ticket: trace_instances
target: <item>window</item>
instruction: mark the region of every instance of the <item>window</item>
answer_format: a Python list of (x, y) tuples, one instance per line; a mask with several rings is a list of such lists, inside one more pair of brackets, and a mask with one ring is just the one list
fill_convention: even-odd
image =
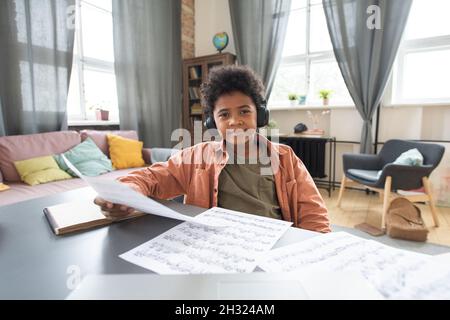
[(448, 12), (450, 12), (450, 0), (414, 0), (412, 5), (401, 46), (398, 53), (393, 75), (392, 104), (405, 103), (437, 103), (450, 102), (450, 92), (449, 88), (450, 78), (450, 24), (448, 20)]
[(76, 0), (77, 10), (74, 52), (74, 59), (70, 83), (68, 101), (68, 111), (69, 121), (82, 120), (95, 120), (95, 109), (100, 107), (110, 111), (110, 120), (115, 121), (119, 120), (118, 111), (117, 94), (114, 70), (114, 61), (112, 15), (112, 5), (111, 0)]
[(353, 103), (345, 84), (335, 58), (327, 27), (326, 20), (321, 0), (292, 0), (291, 10), (283, 52), (283, 58), (277, 73), (269, 104), (271, 106), (277, 106), (286, 105), (289, 93), (307, 94), (307, 105), (318, 105), (322, 104), (318, 94), (319, 90), (324, 89), (334, 90), (331, 100), (333, 105), (352, 105)]

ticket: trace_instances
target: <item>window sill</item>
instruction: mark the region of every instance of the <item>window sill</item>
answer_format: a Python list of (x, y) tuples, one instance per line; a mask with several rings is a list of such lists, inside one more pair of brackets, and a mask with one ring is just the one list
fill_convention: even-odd
[[(353, 105), (344, 105), (316, 106), (297, 105), (295, 106), (270, 106), (267, 108), (271, 111), (287, 111), (292, 110), (299, 111), (304, 110), (302, 111), (327, 110), (350, 109), (354, 109), (356, 107)], [(397, 108), (420, 107), (426, 108), (431, 107), (450, 107), (450, 102), (445, 103), (409, 103), (389, 104), (385, 104), (381, 106), (384, 108)]]
[(68, 126), (93, 126), (91, 125), (100, 126), (120, 125), (119, 121), (115, 120), (104, 121), (94, 120), (77, 120), (73, 121), (69, 121), (68, 123)]
[(267, 108), (271, 111), (282, 111), (295, 110), (297, 111), (302, 110), (306, 111), (311, 110), (309, 111), (319, 110), (323, 110), (342, 109), (346, 109), (355, 108), (354, 106), (350, 105), (336, 105), (324, 106), (320, 105), (314, 106), (301, 105), (297, 105), (295, 106), (270, 106)]
[(383, 105), (383, 107), (388, 108), (395, 108), (414, 107), (446, 107), (450, 106), (450, 102), (434, 103), (427, 102), (425, 103), (420, 103), (416, 102), (414, 103), (407, 103), (389, 104)]

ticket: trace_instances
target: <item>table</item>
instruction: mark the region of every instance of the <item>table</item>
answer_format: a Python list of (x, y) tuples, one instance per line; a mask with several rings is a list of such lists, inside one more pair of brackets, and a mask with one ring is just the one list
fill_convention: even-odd
[[(176, 220), (150, 215), (87, 231), (61, 236), (55, 236), (42, 211), (44, 207), (71, 201), (90, 201), (96, 194), (88, 187), (80, 189), (0, 207), (0, 299), (63, 299), (71, 292), (68, 285), (73, 274), (73, 267), (79, 268), (82, 276), (89, 274), (127, 274), (146, 273), (151, 272), (121, 259), (117, 256), (155, 237), (180, 223)], [(435, 254), (450, 252), (449, 247), (391, 239), (385, 236), (384, 242), (391, 245), (421, 252)], [(290, 228), (274, 247), (279, 247), (319, 235), (315, 232), (294, 228)], [(173, 201), (160, 201), (183, 214), (196, 215), (207, 209), (185, 205)], [(368, 235), (356, 230), (333, 226), (334, 231), (345, 231), (361, 236), (373, 239)]]

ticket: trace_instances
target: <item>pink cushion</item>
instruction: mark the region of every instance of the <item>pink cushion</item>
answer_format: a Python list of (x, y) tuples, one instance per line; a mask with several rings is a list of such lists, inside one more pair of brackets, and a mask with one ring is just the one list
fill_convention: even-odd
[(131, 131), (133, 130), (127, 131), (122, 130), (120, 131), (107, 131), (87, 130), (80, 131), (82, 142), (89, 137), (94, 141), (97, 146), (101, 149), (103, 153), (109, 157), (109, 147), (107, 138), (107, 134), (111, 134), (121, 136), (121, 137), (136, 140), (138, 140), (138, 136), (136, 131)]
[(80, 143), (81, 141), (80, 135), (75, 131), (63, 131), (61, 132), (53, 132), (38, 134), (0, 137), (0, 168), (4, 180), (10, 182), (20, 181), (20, 177), (18, 174), (14, 165), (14, 161), (24, 160), (37, 157), (57, 154), (62, 153), (72, 148)]

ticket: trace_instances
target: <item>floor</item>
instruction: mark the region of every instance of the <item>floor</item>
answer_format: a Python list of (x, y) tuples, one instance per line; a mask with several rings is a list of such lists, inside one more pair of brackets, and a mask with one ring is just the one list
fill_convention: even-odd
[[(329, 211), (331, 223), (337, 225), (347, 227), (353, 227), (360, 223), (366, 222), (372, 225), (377, 226), (381, 225), (381, 220), (382, 204), (377, 194), (371, 194), (367, 195), (364, 191), (353, 190), (349, 189), (346, 190), (342, 201), (341, 208), (336, 207), (339, 190), (338, 187), (329, 198), (327, 190), (320, 189), (321, 193)], [(428, 205), (420, 204), (416, 204), (421, 210), (423, 218), (430, 232), (429, 233), (427, 242), (432, 243), (450, 246), (450, 208), (446, 207), (437, 207), (440, 227), (436, 228), (433, 223), (430, 210)]]

